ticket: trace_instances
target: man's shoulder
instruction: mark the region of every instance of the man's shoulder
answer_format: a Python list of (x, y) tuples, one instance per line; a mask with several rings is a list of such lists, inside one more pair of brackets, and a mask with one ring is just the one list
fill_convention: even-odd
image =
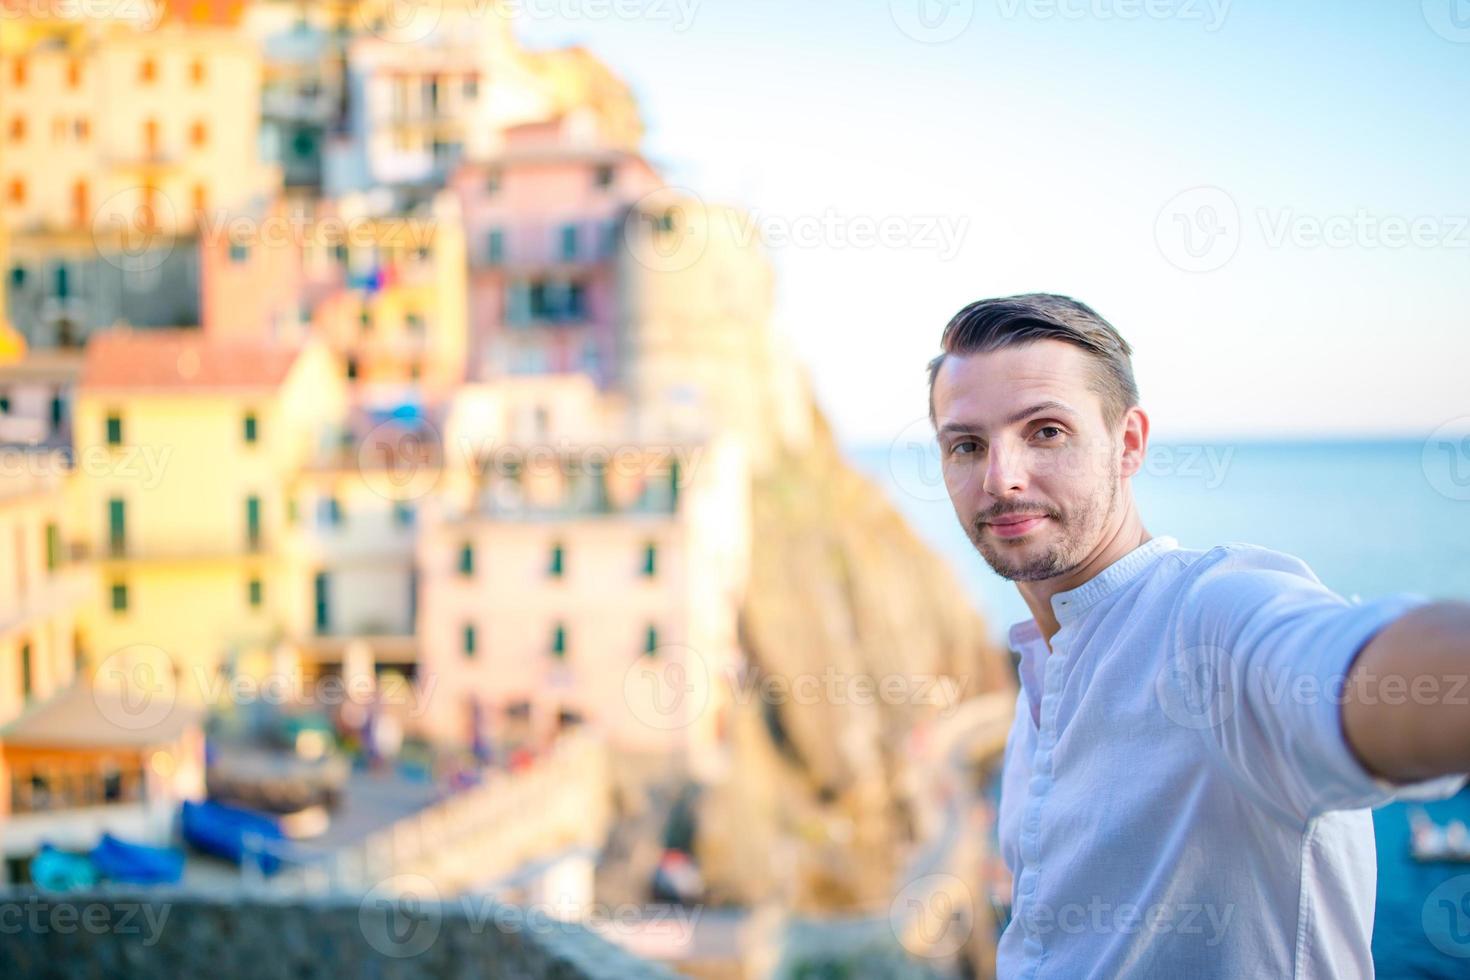
[(1229, 542), (1204, 550), (1177, 549), (1172, 554), (1158, 599), (1168, 608), (1169, 619), (1187, 633), (1216, 630), (1230, 631), (1258, 611), (1269, 609), (1284, 615), (1307, 608), (1342, 605), (1347, 601), (1328, 588), (1301, 558), (1251, 543)]
[(1316, 585), (1321, 585), (1320, 580), (1303, 560), (1295, 556), (1250, 543), (1230, 542), (1217, 545), (1207, 550), (1178, 548), (1168, 553), (1170, 572), (1179, 580), (1190, 581), (1207, 577), (1211, 579), (1256, 573), (1275, 573), (1301, 577)]

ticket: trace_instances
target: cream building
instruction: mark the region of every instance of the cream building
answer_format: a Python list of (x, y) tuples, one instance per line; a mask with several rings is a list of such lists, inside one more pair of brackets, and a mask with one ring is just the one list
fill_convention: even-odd
[[(175, 3), (165, 9), (161, 23), (128, 24), (116, 18), (51, 16), (34, 6), (35, 16), (0, 21), (0, 89), (0, 191), (6, 223), (16, 231), (86, 230), (97, 238), (97, 247), (127, 256), (140, 252), (156, 238), (194, 230), (198, 212), (237, 206), (275, 190), (279, 175), (258, 161), (261, 67), (259, 48), (219, 11), (226, 5)], [(117, 5), (117, 9), (150, 9), (147, 5)]]
[(433, 705), (424, 718), (434, 736), (463, 740), (477, 717), (494, 735), (524, 721), (539, 739), (568, 724), (594, 723), (625, 753), (667, 758), (704, 777), (720, 771), (728, 703), (742, 666), (737, 625), (750, 551), (749, 476), (745, 447), (733, 439), (657, 443), (628, 436), (617, 404), (600, 399), (586, 376), (514, 379), (465, 389), (446, 422), (446, 466), (440, 490), (426, 501), (417, 550), (421, 583), (419, 691)]

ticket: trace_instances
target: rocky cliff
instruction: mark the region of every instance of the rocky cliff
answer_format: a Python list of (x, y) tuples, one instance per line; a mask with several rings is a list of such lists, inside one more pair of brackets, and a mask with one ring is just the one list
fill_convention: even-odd
[(745, 904), (778, 898), (795, 910), (835, 911), (889, 901), (895, 873), (918, 834), (912, 762), (917, 738), (960, 700), (1009, 686), (1009, 670), (951, 569), (918, 539), (881, 489), (845, 462), (819, 409), (812, 408), (811, 438), (800, 452), (787, 450), (754, 482), (754, 556), (741, 630), (751, 672), (733, 722), (734, 763), (729, 779), (703, 795), (698, 849), (712, 895)]

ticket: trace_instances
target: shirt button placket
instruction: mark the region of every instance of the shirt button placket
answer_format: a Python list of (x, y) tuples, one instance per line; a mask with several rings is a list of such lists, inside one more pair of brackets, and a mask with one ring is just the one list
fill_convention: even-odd
[[(1053, 752), (1056, 741), (1057, 702), (1063, 667), (1061, 649), (1055, 638), (1043, 672), (1043, 689), (1040, 711), (1040, 723), (1033, 762), (1027, 805), (1020, 836), (1023, 871), (1019, 891), (1021, 900), (1019, 904), (1028, 962), (1032, 964), (1029, 976), (1035, 976), (1043, 954), (1042, 937), (1030, 929), (1030, 916), (1035, 915), (1035, 901), (1039, 886), (1040, 862), (1040, 826), (1043, 806), (1053, 785)], [(1042, 922), (1048, 922), (1049, 918), (1043, 915)]]

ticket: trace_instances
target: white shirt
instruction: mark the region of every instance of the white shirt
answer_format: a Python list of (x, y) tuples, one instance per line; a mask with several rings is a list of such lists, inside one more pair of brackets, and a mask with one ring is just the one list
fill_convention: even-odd
[(1051, 599), (1060, 629), (1048, 649), (1032, 619), (1011, 628), (1023, 683), (1006, 749), (998, 830), (1002, 855), (1013, 875), (1012, 918), (998, 945), (1000, 978), (1371, 978), (1370, 948), (1376, 889), (1376, 856), (1370, 809), (1399, 797), (1440, 798), (1463, 787), (1463, 775), (1400, 788), (1373, 778), (1359, 765), (1343, 738), (1340, 719), (1342, 685), (1356, 654), (1381, 628), (1426, 599), (1407, 594), (1354, 605), (1327, 589), (1301, 560), (1250, 545), (1226, 545), (1207, 552), (1182, 550), (1173, 538), (1153, 538), (1080, 587)]

